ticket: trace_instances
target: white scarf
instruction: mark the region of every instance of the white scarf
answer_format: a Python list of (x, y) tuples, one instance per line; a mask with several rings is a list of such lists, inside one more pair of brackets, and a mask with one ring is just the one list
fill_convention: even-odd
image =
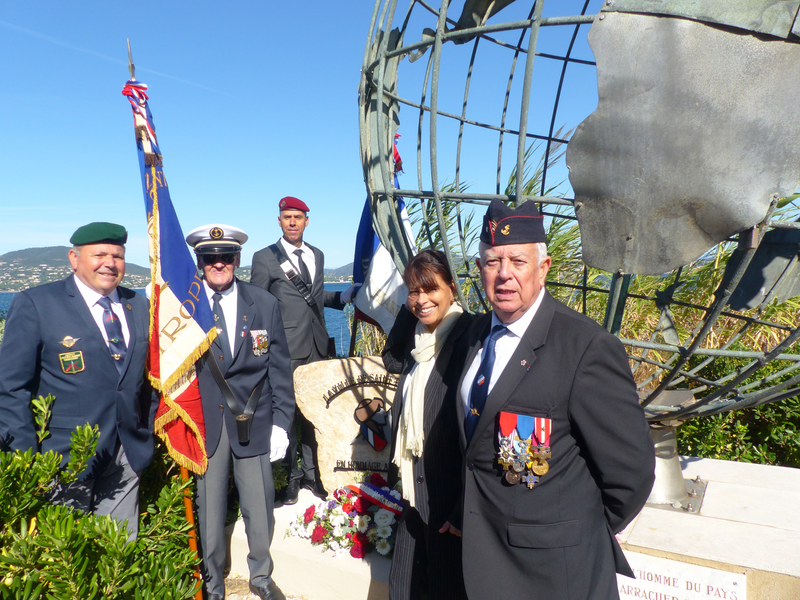
[(425, 388), (436, 359), (450, 332), (463, 311), (459, 304), (454, 301), (440, 323), (431, 333), (421, 321), (417, 323), (415, 331), (415, 347), (410, 354), (416, 363), (409, 374), (406, 391), (403, 395), (403, 409), (397, 431), (393, 461), (398, 467), (401, 476), (403, 497), (408, 500), (411, 506), (415, 506), (413, 470), (413, 458), (422, 456), (424, 444), (424, 422)]

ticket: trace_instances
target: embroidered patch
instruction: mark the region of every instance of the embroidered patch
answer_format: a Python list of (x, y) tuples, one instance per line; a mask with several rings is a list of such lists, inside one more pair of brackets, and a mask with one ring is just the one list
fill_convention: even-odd
[(58, 355), (62, 370), (65, 374), (75, 374), (81, 372), (85, 369), (84, 361), (82, 351), (77, 351), (62, 353)]
[(253, 352), (255, 356), (260, 356), (267, 353), (269, 344), (268, 334), (267, 330), (263, 329), (261, 330), (250, 330), (250, 333), (252, 341)]

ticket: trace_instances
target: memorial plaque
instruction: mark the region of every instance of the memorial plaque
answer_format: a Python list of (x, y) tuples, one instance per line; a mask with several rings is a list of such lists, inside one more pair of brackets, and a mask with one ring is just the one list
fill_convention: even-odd
[(667, 600), (708, 600), (712, 598), (727, 600), (746, 600), (746, 574), (730, 572), (633, 552), (626, 551), (625, 555), (636, 577), (633, 579), (617, 574), (618, 589), (621, 600), (638, 599)]
[(358, 471), (387, 472), (390, 459), (390, 426), (389, 413), (399, 378), (385, 371), (381, 358), (372, 356), (321, 361), (299, 367), (294, 374), (295, 393), (298, 407), (315, 428), (318, 448), (318, 460), (322, 483), (328, 492), (354, 481)]

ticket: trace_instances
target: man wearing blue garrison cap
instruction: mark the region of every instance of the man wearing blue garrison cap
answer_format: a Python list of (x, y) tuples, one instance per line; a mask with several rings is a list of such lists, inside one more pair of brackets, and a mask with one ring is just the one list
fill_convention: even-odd
[[(138, 500), (139, 474), (150, 463), (153, 453), (153, 422), (157, 401), (144, 371), (148, 347), (149, 307), (145, 297), (119, 285), (125, 273), (126, 230), (118, 224), (99, 222), (82, 226), (73, 233), (68, 257), (74, 274), (63, 280), (41, 285), (16, 294), (9, 309), (0, 355), (0, 447), (5, 451), (34, 449), (43, 452), (53, 450), (63, 455), (62, 467), (69, 461), (71, 433), (80, 425), (98, 425), (100, 435), (96, 453), (76, 482), (55, 489), (54, 501), (126, 522), (130, 540), (138, 534)], [(55, 398), (46, 438), (39, 444), (30, 399), (50, 394)]]
[(464, 461), (464, 492), (463, 519), (452, 533), (463, 534), (463, 567), (466, 589), (470, 598), (518, 597), (521, 589), (534, 598), (601, 600), (617, 599), (616, 573), (634, 576), (614, 536), (632, 520), (646, 502), (654, 479), (654, 450), (623, 345), (597, 323), (557, 301), (543, 288), (550, 265), (542, 219), (533, 201), (513, 209), (494, 199), (484, 217), (478, 263), (485, 292), (493, 310), (475, 321), (470, 332), (470, 348), (459, 388), (457, 408)]

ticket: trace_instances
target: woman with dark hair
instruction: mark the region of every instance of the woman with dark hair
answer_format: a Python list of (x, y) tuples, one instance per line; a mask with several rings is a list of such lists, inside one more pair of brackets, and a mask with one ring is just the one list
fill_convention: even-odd
[(389, 473), (391, 481), (402, 480), (404, 511), (399, 525), (389, 580), (389, 600), (412, 600), (424, 597), (438, 599), (466, 599), (462, 570), (460, 530), (453, 524), (460, 524), (461, 464), (456, 409), (458, 384), (468, 348), (467, 334), (472, 318), (455, 300), (455, 284), (444, 254), (434, 250), (426, 250), (416, 255), (405, 268), (404, 279), (409, 291), (406, 303), (402, 308), (388, 337), (382, 358), (389, 372), (402, 373), (391, 409), (393, 428), (392, 462)]

